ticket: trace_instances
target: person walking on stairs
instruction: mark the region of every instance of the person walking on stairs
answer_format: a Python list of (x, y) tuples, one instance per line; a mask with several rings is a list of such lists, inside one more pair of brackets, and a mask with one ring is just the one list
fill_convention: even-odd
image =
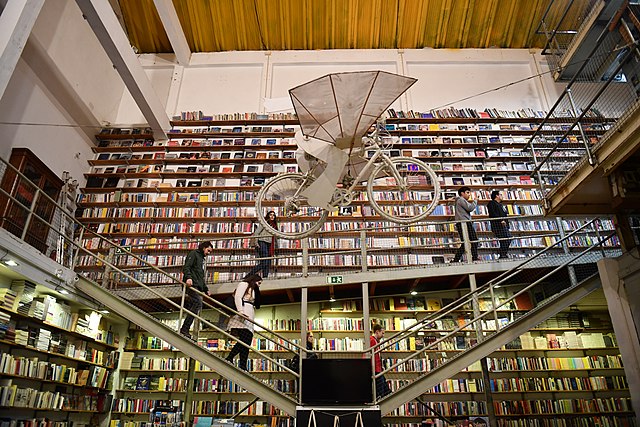
[(228, 324), (227, 329), (231, 335), (235, 336), (238, 340), (226, 358), (228, 362), (232, 363), (236, 355), (239, 355), (239, 367), (244, 370), (248, 370), (247, 364), (249, 352), (249, 348), (252, 343), (254, 328), (253, 321), (255, 317), (255, 310), (260, 308), (260, 291), (259, 286), (262, 282), (262, 277), (256, 274), (253, 274), (246, 277), (238, 284), (234, 293), (236, 311), (241, 314), (232, 316)]
[[(203, 301), (202, 298), (202, 293), (209, 295), (209, 291), (205, 281), (205, 258), (213, 252), (213, 244), (209, 241), (205, 241), (200, 243), (197, 249), (192, 251), (188, 254), (183, 267), (183, 280), (187, 286), (185, 298), (184, 309), (195, 314), (199, 314), (202, 308)], [(187, 313), (179, 332), (184, 336), (190, 339), (192, 338), (189, 332), (194, 319), (192, 314)]]
[[(246, 277), (261, 272), (263, 278), (267, 278), (272, 264), (272, 259), (275, 255), (276, 245), (276, 238), (267, 231), (263, 225), (260, 222), (252, 236), (254, 246), (257, 254), (258, 262), (249, 272)], [(278, 229), (276, 213), (273, 211), (269, 211), (265, 217), (266, 220), (274, 229)]]

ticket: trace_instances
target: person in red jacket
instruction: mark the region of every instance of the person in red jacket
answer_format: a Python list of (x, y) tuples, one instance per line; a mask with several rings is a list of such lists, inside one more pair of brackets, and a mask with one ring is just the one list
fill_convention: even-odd
[[(385, 378), (383, 374), (382, 376), (376, 377), (376, 397), (380, 398), (390, 393), (391, 391)], [(384, 335), (385, 331), (380, 324), (374, 324), (373, 329), (373, 334), (370, 338), (370, 347), (373, 347), (379, 343), (380, 343)], [(377, 374), (383, 371), (382, 365), (382, 361), (381, 356), (379, 350), (374, 353), (374, 361), (375, 373)]]

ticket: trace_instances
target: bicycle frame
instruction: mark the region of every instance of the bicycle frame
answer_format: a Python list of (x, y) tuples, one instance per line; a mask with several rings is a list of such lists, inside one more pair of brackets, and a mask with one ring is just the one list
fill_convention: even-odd
[[(397, 182), (402, 182), (401, 178), (395, 169), (391, 165), (389, 162), (389, 158), (383, 151), (378, 143), (371, 139), (369, 139), (370, 143), (366, 148), (375, 149), (373, 156), (369, 158), (367, 162), (349, 187), (342, 189), (350, 194), (354, 193), (358, 185), (367, 178), (371, 178), (369, 175), (374, 168), (378, 166), (378, 159), (380, 159), (392, 169)], [(303, 175), (305, 183), (294, 195), (294, 198), (298, 196), (302, 190), (308, 186), (307, 183), (311, 183), (315, 179), (314, 174), (315, 170), (319, 166), (315, 166)], [(330, 206), (335, 207), (339, 206), (339, 203), (332, 201)]]

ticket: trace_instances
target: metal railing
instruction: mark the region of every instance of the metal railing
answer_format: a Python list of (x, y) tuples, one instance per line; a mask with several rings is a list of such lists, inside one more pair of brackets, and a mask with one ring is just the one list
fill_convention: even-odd
[[(537, 248), (518, 248), (525, 262), (503, 274), (497, 279), (446, 305), (443, 312), (429, 313), (418, 325), (402, 329), (388, 341), (369, 350), (362, 342), (360, 350), (340, 352), (313, 349), (321, 357), (370, 357), (373, 363), (375, 353), (407, 340), (408, 335), (420, 333), (420, 328), (440, 321), (455, 310), (476, 300), (486, 297), (491, 299), (490, 309), (479, 315), (473, 307), (474, 316), (455, 327), (411, 356), (394, 362), (376, 377), (398, 372), (406, 372), (408, 376), (402, 379), (407, 384), (420, 380), (424, 375), (400, 369), (412, 360), (435, 367), (450, 359), (430, 356), (450, 350), (440, 348), (457, 336), (491, 318), (496, 326), (496, 333), (500, 330), (501, 308), (555, 275), (562, 274), (569, 284), (576, 284), (578, 279), (593, 273), (593, 262), (607, 254), (618, 254), (615, 243), (615, 237), (609, 220), (601, 221), (607, 225), (603, 231), (600, 220), (575, 221), (557, 219), (546, 223), (551, 232), (533, 232), (523, 237), (511, 237), (512, 240), (538, 239), (538, 243), (546, 243)], [(77, 239), (59, 233), (37, 210), (37, 199), (49, 197), (31, 183), (25, 176), (4, 161), (3, 176), (9, 169), (21, 180), (21, 184), (32, 186), (36, 196), (29, 206), (2, 188), (1, 193), (8, 203), (25, 211), (25, 230), (33, 220), (45, 224), (56, 241), (62, 240), (64, 247), (73, 251), (74, 256), (61, 258), (77, 260), (85, 256), (95, 262), (95, 266), (118, 275), (137, 287), (141, 294), (139, 300), (130, 302), (132, 309), (143, 311), (177, 330), (185, 313), (194, 316), (215, 340), (214, 353), (222, 357), (227, 349), (227, 344), (235, 338), (221, 326), (221, 321), (229, 317), (229, 311), (218, 302), (201, 293), (206, 307), (200, 314), (185, 310), (183, 304), (186, 286), (172, 274), (150, 264), (132, 248), (123, 248), (91, 230), (62, 210), (61, 214), (76, 227)], [(251, 348), (251, 360), (259, 362), (254, 373), (256, 380), (273, 381), (260, 378), (260, 372), (281, 372), (292, 376), (293, 380), (274, 383), (274, 388), (294, 395), (299, 403), (299, 384), (301, 376), (285, 362), (296, 354), (303, 355), (307, 350), (296, 340), (292, 340), (255, 322), (256, 337)], [(135, 276), (136, 270), (120, 268), (124, 265), (86, 248), (84, 242), (95, 239), (102, 251), (120, 252), (130, 260), (135, 260), (141, 267), (178, 285), (181, 291), (174, 296), (167, 296), (165, 290), (149, 284)], [(359, 247), (346, 252), (359, 254), (361, 260), (371, 260), (370, 252), (387, 251), (420, 252), (430, 256), (443, 256), (443, 240), (434, 244), (412, 245), (398, 249), (371, 247), (376, 232), (381, 233), (379, 228), (375, 230), (358, 230)], [(442, 232), (449, 234), (454, 228), (454, 223), (426, 223), (391, 231), (409, 233), (427, 232), (432, 227), (444, 227)], [(327, 252), (313, 253), (302, 248), (302, 254), (290, 255), (291, 258), (307, 260), (302, 264), (307, 270), (315, 265), (314, 258), (335, 254), (343, 255), (344, 251), (331, 250)], [(417, 262), (397, 266), (360, 264), (356, 266), (355, 271), (365, 271), (372, 267), (383, 269), (402, 269), (425, 266)], [(497, 240), (487, 237), (474, 242), (466, 240), (463, 246), (469, 260), (473, 244), (496, 246)], [(517, 290), (499, 303), (493, 302), (507, 286), (518, 286)], [(452, 249), (462, 244), (459, 239), (444, 242)], [(381, 402), (385, 396), (376, 396), (375, 380), (372, 387), (376, 402)], [(572, 259), (571, 248), (580, 248), (576, 259)], [(211, 341), (200, 339), (197, 343), (205, 347)], [(465, 347), (473, 348), (472, 341), (465, 341)], [(565, 225), (572, 225), (573, 230), (565, 230)], [(485, 336), (486, 331), (480, 331), (477, 336)], [(608, 249), (603, 246), (613, 240)], [(587, 257), (591, 257), (585, 262), (578, 261)], [(533, 218), (528, 216), (522, 224)], [(230, 258), (227, 262), (239, 262)], [(103, 281), (106, 288), (110, 284)], [(106, 272), (101, 279), (108, 277)]]
[[(637, 73), (638, 43), (632, 24), (627, 25), (625, 21), (634, 22), (632, 7), (621, 1), (621, 9), (615, 14), (608, 12), (612, 17), (607, 25), (602, 25), (602, 30), (591, 39), (575, 63), (561, 65), (565, 69), (570, 69), (571, 78), (558, 98), (527, 143), (525, 151), (532, 159), (534, 166), (532, 172), (543, 196), (547, 196), (576, 166), (588, 163), (593, 166), (598, 163), (596, 151), (616, 132), (617, 123), (623, 123), (638, 107), (636, 77)], [(566, 53), (576, 51), (576, 42), (586, 43), (583, 39), (574, 35), (592, 31), (593, 14), (600, 13), (606, 3), (599, 0), (592, 3), (599, 6), (584, 8), (585, 16), (577, 32), (566, 32), (562, 19), (553, 30), (542, 24), (548, 37), (549, 57), (552, 70), (557, 73), (561, 73), (560, 65)], [(559, 118), (566, 121), (568, 117), (574, 119), (567, 125), (560, 123)], [(567, 10), (575, 6), (573, 1), (566, 4)], [(549, 7), (556, 2), (551, 1)]]

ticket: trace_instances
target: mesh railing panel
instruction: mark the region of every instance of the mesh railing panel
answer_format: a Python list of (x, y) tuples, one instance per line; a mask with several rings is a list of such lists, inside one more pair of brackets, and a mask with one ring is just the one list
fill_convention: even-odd
[[(472, 323), (481, 325), (487, 332), (479, 332), (487, 339), (490, 335), (492, 326), (498, 330), (504, 317), (499, 309), (490, 319), (486, 313), (469, 317), (469, 305), (486, 298), (488, 291), (501, 305), (518, 304), (518, 294), (529, 292), (533, 301), (541, 305), (545, 299), (595, 272), (594, 262), (604, 256), (620, 254), (614, 243), (609, 243), (612, 224), (608, 219), (590, 222), (580, 219), (530, 221), (533, 217), (521, 217), (513, 220), (512, 255), (529, 261), (525, 271), (518, 269), (505, 273), (507, 279), (493, 283), (492, 287), (483, 286), (476, 292), (446, 303), (443, 311), (428, 314), (415, 325), (399, 325), (410, 327), (383, 343), (386, 352), (392, 344), (403, 349), (419, 338), (424, 348), (409, 358), (391, 357), (387, 369), (408, 385), (423, 377), (424, 369), (430, 370), (453, 358), (463, 350), (473, 348), (475, 341), (468, 333)], [(148, 314), (171, 329), (177, 330), (186, 314), (193, 315), (200, 324), (194, 330), (197, 344), (222, 358), (226, 356), (235, 338), (226, 331), (224, 324), (232, 314), (221, 308), (221, 304), (203, 294), (203, 309), (201, 313), (189, 312), (183, 306), (185, 286), (179, 279), (179, 263), (165, 270), (144, 263), (150, 260), (152, 249), (165, 250), (170, 257), (181, 257), (198, 242), (163, 244), (160, 248), (122, 248), (76, 222), (77, 239), (71, 240), (68, 235), (60, 235), (40, 213), (45, 211), (31, 208), (31, 203), (24, 203), (3, 189), (2, 196), (25, 222), (25, 230), (35, 220), (48, 229), (48, 239), (62, 240), (67, 251), (72, 251), (63, 260), (77, 260), (76, 269), (109, 290), (129, 292), (126, 299), (132, 307)], [(391, 229), (387, 238), (374, 233), (387, 232), (378, 227), (374, 230), (359, 230), (356, 237), (350, 229), (341, 244), (339, 238), (330, 244), (321, 236), (314, 237), (315, 243), (300, 246), (321, 248), (320, 253), (296, 253), (289, 259), (302, 260), (309, 269), (315, 266), (312, 257), (326, 257), (349, 244), (364, 252), (354, 257), (354, 266), (343, 266), (341, 271), (362, 271), (363, 267), (356, 259), (367, 260), (367, 268), (390, 270), (423, 267), (429, 259), (435, 269), (441, 264), (434, 257), (448, 258), (461, 243), (452, 222), (422, 224)], [(276, 326), (287, 330), (304, 327), (295, 319), (285, 325), (256, 325), (249, 358), (253, 377), (284, 393), (295, 394), (298, 390), (297, 375), (288, 362), (300, 349), (300, 340), (286, 338), (270, 328)], [(320, 357), (371, 357), (364, 339), (332, 341), (319, 340), (315, 349)], [(480, 237), (477, 243), (487, 257), (482, 263), (493, 260), (498, 244), (485, 220), (475, 224)], [(140, 330), (132, 332), (127, 341), (127, 351), (139, 348), (172, 348), (171, 344), (152, 337)], [(167, 281), (149, 282), (135, 278), (141, 267)], [(441, 235), (434, 242), (417, 240), (410, 234), (426, 230)], [(556, 267), (586, 248), (592, 248), (565, 267)], [(312, 330), (321, 331), (332, 326), (310, 323), (306, 326)], [(457, 310), (466, 311), (467, 317), (446, 318)], [(608, 247), (601, 249), (597, 245), (606, 235)], [(223, 262), (232, 263), (246, 260), (232, 256)], [(436, 338), (423, 334), (433, 332), (433, 324), (438, 325)], [(387, 252), (382, 259), (375, 258), (378, 248)], [(389, 252), (396, 254), (397, 265), (391, 265)], [(517, 314), (508, 310), (508, 321), (516, 320)], [(18, 174), (19, 184), (33, 185)], [(67, 213), (60, 211), (61, 215), (73, 221)], [(209, 367), (196, 366), (204, 371)], [(397, 239), (405, 239), (402, 246)], [(43, 248), (47, 256), (52, 253)], [(336, 349), (336, 341), (342, 346)]]

